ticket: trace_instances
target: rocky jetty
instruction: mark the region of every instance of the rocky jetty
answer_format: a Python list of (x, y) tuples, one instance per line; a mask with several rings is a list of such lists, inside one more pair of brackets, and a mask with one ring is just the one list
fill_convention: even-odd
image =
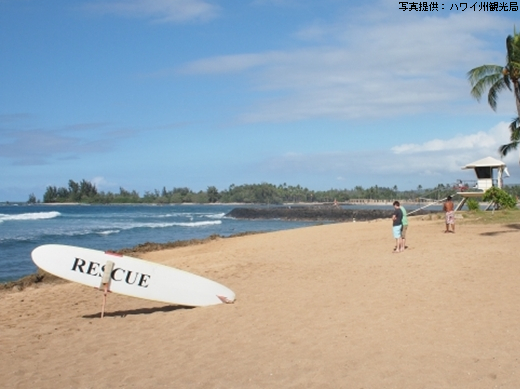
[[(230, 211), (226, 216), (241, 219), (278, 219), (289, 220), (312, 221), (328, 221), (332, 222), (357, 221), (365, 221), (379, 219), (390, 218), (394, 210), (389, 209), (350, 209), (338, 207), (324, 206), (283, 206), (279, 207), (272, 207), (236, 208)], [(423, 215), (432, 213), (432, 211), (420, 210), (412, 215)]]

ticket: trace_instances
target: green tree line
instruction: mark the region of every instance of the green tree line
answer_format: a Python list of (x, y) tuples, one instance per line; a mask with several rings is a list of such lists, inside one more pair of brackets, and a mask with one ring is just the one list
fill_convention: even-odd
[[(209, 186), (206, 191), (195, 192), (186, 187), (175, 187), (169, 190), (164, 186), (162, 190), (146, 191), (142, 196), (135, 190), (129, 191), (121, 187), (118, 193), (99, 191), (93, 183), (83, 180), (78, 183), (70, 179), (67, 187), (48, 186), (43, 196), (43, 203), (78, 203), (101, 204), (123, 203), (164, 204), (197, 203), (252, 203), (273, 204), (311, 202), (325, 203), (334, 201), (341, 202), (348, 202), (356, 199), (387, 201), (396, 199), (407, 200), (432, 200), (443, 199), (449, 195), (455, 195), (456, 189), (450, 184), (438, 184), (435, 188), (423, 189), (420, 184), (416, 190), (399, 191), (396, 185), (392, 188), (375, 186), (368, 188), (357, 186), (352, 189), (333, 189), (322, 191), (315, 191), (298, 185), (294, 186), (285, 184), (277, 185), (267, 183), (255, 184), (231, 185), (226, 189), (220, 191), (214, 186)], [(516, 196), (520, 195), (520, 186), (508, 186), (504, 189), (511, 195)], [(28, 203), (39, 203), (34, 194), (30, 194)]]

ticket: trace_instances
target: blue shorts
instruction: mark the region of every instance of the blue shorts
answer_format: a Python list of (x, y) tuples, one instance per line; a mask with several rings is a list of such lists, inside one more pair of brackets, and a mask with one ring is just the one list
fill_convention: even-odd
[(393, 226), (393, 235), (395, 239), (401, 238), (401, 231), (402, 225), (396, 225), (398, 226)]

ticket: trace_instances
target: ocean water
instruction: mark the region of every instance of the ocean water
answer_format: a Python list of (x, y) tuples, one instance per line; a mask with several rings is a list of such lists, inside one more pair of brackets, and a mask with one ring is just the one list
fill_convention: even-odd
[(163, 243), (191, 239), (201, 239), (216, 234), (226, 237), (239, 233), (251, 231), (277, 231), (314, 225), (316, 222), (306, 222), (271, 220), (238, 220), (224, 216), (236, 206), (229, 205), (49, 205), (0, 205), (0, 283), (16, 280), (37, 271), (30, 255), (33, 249), (40, 245), (49, 244), (62, 244), (79, 246), (102, 250), (118, 250), (132, 247), (147, 242)]

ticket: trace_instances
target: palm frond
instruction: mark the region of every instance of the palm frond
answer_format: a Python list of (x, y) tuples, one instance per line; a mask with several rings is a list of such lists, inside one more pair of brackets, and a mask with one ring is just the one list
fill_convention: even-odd
[[(469, 82), (472, 86), (470, 93), (478, 102), (488, 89), (495, 87), (496, 93), (506, 85), (499, 85), (504, 83), (502, 71), (503, 67), (496, 65), (483, 65), (483, 66), (470, 70), (467, 74)], [(496, 107), (496, 96), (495, 98), (495, 106), (491, 105), (494, 110)]]
[(512, 151), (517, 149), (519, 142), (517, 141), (518, 142), (513, 142), (503, 145), (500, 146), (498, 150), (498, 152), (501, 158), (507, 156), (508, 153)]
[(475, 85), (478, 81), (490, 75), (502, 75), (503, 67), (498, 65), (483, 65), (478, 67), (474, 68), (467, 72), (467, 76), (469, 81), (470, 81), (471, 85)]
[[(515, 26), (513, 35), (506, 36), (506, 47), (507, 51), (505, 66), (493, 65), (483, 65), (470, 70), (467, 74), (468, 79), (472, 87), (470, 93), (478, 102), (487, 91), (488, 102), (491, 108), (496, 111), (498, 94), (507, 88), (514, 93), (515, 101), (518, 113), (520, 117), (520, 34), (517, 34)], [(506, 152), (511, 148), (504, 144), (500, 153)]]
[(513, 83), (517, 82), (520, 76), (520, 34), (516, 34), (516, 28), (513, 36), (508, 36), (508, 39), (506, 40), (508, 65), (510, 71), (510, 75)]
[(514, 118), (509, 127), (510, 131), (510, 143), (500, 146), (498, 150), (500, 157), (504, 157), (512, 151), (517, 149), (520, 143), (520, 117)]
[(516, 82), (514, 90), (515, 100), (517, 111), (517, 112), (520, 117), (520, 85), (517, 83)]
[(514, 118), (509, 127), (510, 131), (510, 139), (513, 143), (514, 142), (520, 141), (520, 117), (515, 117), (517, 118)]
[(491, 108), (496, 111), (497, 103), (498, 99), (498, 95), (502, 90), (507, 89), (505, 88), (511, 89), (509, 83), (505, 81), (505, 78), (501, 79), (490, 86), (488, 94), (488, 102)]
[(515, 30), (513, 37), (511, 35), (506, 38), (506, 43), (507, 55), (506, 59), (508, 62), (506, 63), (518, 62), (520, 54), (520, 34), (517, 34)]
[(515, 49), (515, 39), (512, 35), (508, 35), (506, 39), (506, 64), (510, 64), (513, 60), (513, 57)]

